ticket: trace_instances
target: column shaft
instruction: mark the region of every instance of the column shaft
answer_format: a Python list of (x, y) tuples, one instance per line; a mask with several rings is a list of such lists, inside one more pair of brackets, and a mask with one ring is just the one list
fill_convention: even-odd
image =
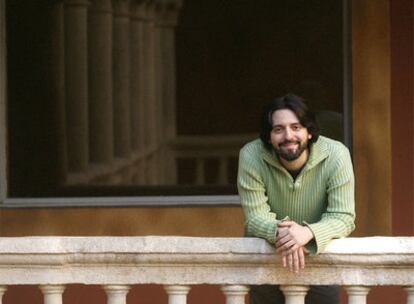
[(153, 2), (148, 2), (146, 5), (146, 21), (144, 29), (145, 33), (146, 45), (147, 46), (145, 55), (147, 64), (146, 65), (146, 98), (145, 102), (146, 106), (147, 124), (146, 129), (148, 133), (147, 140), (147, 147), (153, 152), (147, 157), (148, 169), (148, 175), (146, 178), (148, 184), (152, 185), (156, 185), (158, 181), (158, 163), (156, 155), (157, 151), (156, 150), (159, 137), (157, 115), (162, 115), (157, 112), (156, 71), (156, 61), (155, 61), (157, 52), (156, 47), (156, 39), (155, 24), (154, 20), (155, 16), (155, 6)]
[(7, 286), (0, 285), (0, 304), (2, 304), (2, 300), (3, 296), (7, 289)]
[(229, 286), (225, 286), (221, 287), (221, 289), (225, 295), (226, 297), (226, 304), (244, 304), (245, 302), (245, 297), (248, 291), (249, 291), (249, 287), (248, 286), (240, 285), (227, 285)]
[(124, 285), (107, 285), (103, 287), (107, 295), (107, 304), (126, 304), (126, 298), (128, 293), (130, 289), (130, 286)]
[(410, 304), (414, 304), (414, 286), (407, 286), (405, 287), (404, 288), (404, 289), (407, 293), (407, 302), (405, 303)]
[(88, 71), (87, 56), (87, 11), (88, 1), (84, 0), (65, 0), (65, 66), (66, 100), (67, 128), (68, 141), (67, 145), (68, 151), (68, 165), (70, 171), (82, 171), (87, 168), (89, 155), (88, 124)]
[(114, 97), (114, 143), (115, 155), (119, 157), (125, 157), (129, 155), (131, 151), (131, 140), (130, 99), (130, 37), (129, 2), (126, 0), (114, 0), (114, 22), (113, 26), (114, 34), (113, 53)]
[(112, 68), (112, 9), (110, 0), (93, 0), (89, 13), (88, 25), (89, 41), (89, 99), (90, 103), (89, 116), (90, 142), (90, 158), (91, 162), (104, 163), (111, 162), (114, 154), (113, 137), (113, 105), (112, 101), (113, 95)]
[(182, 0), (169, 0), (171, 1), (156, 0), (157, 11), (155, 28), (156, 27), (157, 50), (156, 63), (157, 102), (157, 106), (162, 115), (158, 115), (159, 123), (158, 131), (160, 140), (157, 144), (160, 148), (160, 156), (162, 160), (162, 166), (159, 167), (160, 177), (162, 183), (176, 184), (177, 180), (176, 172), (177, 170), (174, 152), (170, 147), (170, 143), (176, 138), (176, 104), (175, 100), (176, 92), (176, 78), (175, 55), (175, 29), (177, 22), (179, 11), (182, 4)]
[(348, 304), (365, 304), (367, 299), (367, 295), (368, 295), (370, 289), (369, 287), (361, 286), (347, 286), (345, 288), (348, 294)]
[(64, 4), (61, 2), (56, 2), (52, 4), (49, 17), (50, 23), (49, 29), (51, 45), (49, 49), (49, 59), (51, 64), (49, 64), (49, 81), (48, 79), (50, 96), (49, 97), (54, 108), (54, 123), (53, 127), (55, 130), (57, 145), (57, 176), (59, 184), (63, 183), (67, 177), (68, 169), (67, 140), (67, 135), (65, 95), (65, 54), (64, 25)]
[(41, 285), (43, 286), (39, 286), (43, 294), (44, 298), (44, 304), (62, 304), (63, 302), (62, 298), (65, 287), (64, 285)]
[(285, 296), (285, 303), (288, 304), (304, 304), (305, 302), (305, 298), (306, 294), (310, 287), (306, 286), (292, 285), (281, 285), (280, 288), (284, 294)]
[(168, 304), (186, 304), (187, 300), (187, 295), (190, 290), (190, 286), (178, 285), (167, 285), (163, 287), (166, 291), (168, 295)]

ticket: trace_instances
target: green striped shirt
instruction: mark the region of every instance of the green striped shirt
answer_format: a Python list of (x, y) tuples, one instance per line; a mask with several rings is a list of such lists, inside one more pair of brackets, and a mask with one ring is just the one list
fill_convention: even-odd
[(311, 147), (309, 157), (303, 169), (295, 180), (280, 163), (275, 153), (266, 149), (259, 138), (245, 145), (240, 151), (238, 177), (238, 189), (245, 216), (245, 228), (246, 236), (253, 236), (263, 238), (273, 244), (275, 243), (275, 234), (278, 222), (288, 217), (295, 222), (308, 226), (314, 234), (314, 239), (306, 245), (313, 255), (324, 250), (329, 241), (334, 238), (346, 237), (355, 229), (354, 177), (351, 159), (348, 149), (341, 143), (325, 137), (321, 136)]

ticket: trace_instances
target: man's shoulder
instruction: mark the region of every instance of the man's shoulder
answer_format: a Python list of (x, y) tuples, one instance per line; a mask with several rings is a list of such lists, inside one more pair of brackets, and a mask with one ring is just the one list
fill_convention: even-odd
[(349, 159), (350, 155), (349, 149), (341, 142), (333, 139), (322, 136), (319, 136), (318, 140), (315, 144), (315, 154), (319, 155), (319, 159), (321, 160), (325, 158), (327, 159), (329, 163), (334, 162), (334, 163), (341, 162), (347, 159)]
[(268, 153), (261, 140), (260, 139), (256, 139), (247, 143), (241, 148), (240, 153), (240, 159), (246, 161), (257, 161), (261, 159), (262, 159), (263, 153)]
[(247, 143), (242, 147), (240, 151), (244, 153), (255, 153), (259, 154), (263, 151), (264, 147), (262, 141), (258, 138)]
[(324, 136), (319, 136), (318, 140), (315, 144), (317, 145), (319, 149), (324, 150), (329, 154), (332, 155), (332, 154), (348, 152), (349, 151), (347, 147), (341, 142)]

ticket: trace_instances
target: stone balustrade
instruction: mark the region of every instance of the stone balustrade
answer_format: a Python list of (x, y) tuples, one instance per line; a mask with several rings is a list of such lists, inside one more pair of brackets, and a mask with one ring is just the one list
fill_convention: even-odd
[(125, 304), (127, 293), (133, 284), (158, 284), (163, 285), (168, 295), (168, 304), (184, 304), (191, 285), (204, 284), (221, 285), (228, 304), (243, 304), (250, 285), (257, 284), (280, 284), (289, 304), (304, 303), (304, 298), (309, 284), (337, 284), (345, 286), (351, 304), (365, 303), (371, 285), (400, 285), (407, 291), (407, 303), (414, 304), (414, 237), (383, 237), (349, 238), (332, 241), (325, 252), (315, 257), (307, 257), (307, 267), (299, 274), (292, 273), (281, 267), (279, 256), (275, 254), (274, 248), (263, 240), (255, 238), (210, 238), (145, 236), (147, 237), (40, 237), (0, 238), (0, 304), (8, 285), (27, 284), (38, 284), (44, 296), (44, 304), (60, 304), (66, 284), (80, 283), (101, 285), (107, 294), (107, 304)]

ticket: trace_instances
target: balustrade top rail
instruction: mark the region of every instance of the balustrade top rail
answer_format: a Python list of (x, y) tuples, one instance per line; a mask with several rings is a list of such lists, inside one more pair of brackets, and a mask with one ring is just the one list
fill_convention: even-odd
[(305, 270), (299, 274), (291, 273), (280, 266), (280, 258), (266, 241), (256, 238), (227, 238), (147, 236), (143, 237), (22, 237), (0, 238), (0, 285), (27, 284), (145, 284), (149, 283), (162, 284), (291, 284), (305, 285), (310, 284), (369, 285), (414, 285), (414, 237), (375, 237), (339, 239), (331, 242), (324, 253), (314, 257), (307, 257)]

